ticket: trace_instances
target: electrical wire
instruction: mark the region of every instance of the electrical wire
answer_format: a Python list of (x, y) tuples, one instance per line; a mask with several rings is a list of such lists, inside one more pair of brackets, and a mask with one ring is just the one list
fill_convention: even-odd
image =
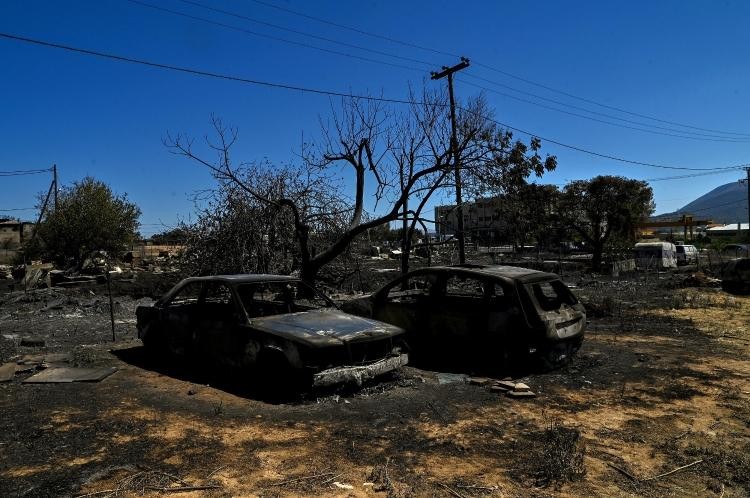
[[(623, 122), (669, 131), (682, 134), (665, 133), (647, 129), (617, 124), (583, 115), (566, 111), (467, 82), (469, 85), (519, 101), (569, 115), (627, 129), (660, 135), (687, 139), (722, 142), (750, 142), (750, 136), (746, 139), (725, 136), (711, 135), (648, 124), (594, 111), (528, 92), (472, 74), (466, 74), (467, 77), (479, 80), (535, 98), (592, 114)], [(158, 6), (139, 0), (126, 0), (131, 3), (210, 24), (281, 42), (334, 54), (421, 73), (426, 70), (337, 51), (256, 32), (223, 23)], [(429, 67), (434, 67), (432, 63), (426, 61), (393, 54), (289, 28), (276, 24), (266, 22), (234, 12), (205, 5), (192, 0), (179, 0), (183, 3), (258, 24), (312, 38), (356, 49), (420, 64)], [(684, 135), (696, 135), (696, 137)]]
[[(564, 91), (555, 88), (514, 74), (499, 68), (479, 61), (473, 60), (474, 65), (516, 80), (580, 101), (603, 108), (665, 124), (707, 132), (725, 135), (733, 135), (750, 138), (750, 134), (724, 131), (689, 125), (634, 112), (618, 107), (602, 103)], [(454, 58), (460, 58), (458, 54), (432, 48), (363, 30), (317, 17), (261, 0), (250, 0), (254, 3), (285, 12), (304, 18), (353, 32), (404, 46)]]
[(558, 112), (620, 127), (662, 135), (699, 140), (737, 142), (745, 142), (750, 141), (750, 136), (747, 138), (731, 137), (724, 135), (714, 135), (694, 132), (644, 123), (590, 110), (582, 107), (569, 104), (554, 99), (550, 99), (533, 93), (520, 90), (510, 86), (495, 82), (491, 80), (468, 73), (462, 76), (479, 80), (548, 102), (615, 120), (633, 124), (682, 134), (677, 135), (639, 128), (613, 123), (587, 116), (559, 109), (502, 92), (460, 79), (466, 84), (496, 94)]
[[(360, 50), (401, 60), (425, 65), (429, 67), (434, 67), (432, 63), (425, 61), (374, 49), (367, 47), (329, 38), (271, 23), (254, 18), (234, 12), (213, 7), (191, 0), (178, 0), (183, 3), (226, 15), (276, 29), (308, 37), (318, 40), (336, 44)], [(136, 3), (142, 3), (137, 0), (127, 0)]]
[[(391, 103), (413, 105), (424, 105), (424, 102), (402, 99), (368, 96), (299, 86), (265, 81), (176, 66), (86, 49), (0, 32), (0, 37), (21, 42), (109, 59), (179, 72), (189, 74), (273, 88), (298, 91), (313, 94)], [(505, 128), (532, 137), (572, 150), (598, 157), (624, 163), (664, 169), (694, 171), (712, 171), (742, 169), (745, 165), (711, 168), (696, 168), (672, 166), (633, 160), (597, 152), (544, 137), (520, 128), (515, 127), (456, 105), (456, 107), (466, 112), (488, 120)], [(445, 107), (449, 104), (437, 104)]]
[(140, 1), (141, 0), (127, 0), (128, 2), (156, 10), (217, 26), (245, 33), (249, 35), (268, 39), (323, 52), (364, 61), (398, 68), (423, 73), (424, 71), (412, 67), (386, 61), (379, 60), (357, 55), (316, 46), (305, 43), (287, 39), (250, 30), (201, 17)]
[(37, 174), (48, 173), (52, 171), (50, 167), (49, 169), (24, 170), (6, 171), (0, 171), (0, 177), (17, 176), (33, 175)]
[(37, 210), (37, 208), (36, 207), (32, 207), (30, 208), (16, 208), (4, 209), (0, 209), (0, 212), (7, 212), (24, 211), (28, 211)]
[(721, 142), (744, 143), (750, 142), (750, 139), (711, 138), (700, 137), (676, 134), (646, 129), (617, 123), (613, 123), (608, 121), (560, 109), (550, 106), (532, 101), (502, 92), (469, 82), (463, 81), (464, 84), (489, 92), (494, 93), (519, 101), (564, 114), (573, 116), (617, 127), (665, 136), (702, 141)]

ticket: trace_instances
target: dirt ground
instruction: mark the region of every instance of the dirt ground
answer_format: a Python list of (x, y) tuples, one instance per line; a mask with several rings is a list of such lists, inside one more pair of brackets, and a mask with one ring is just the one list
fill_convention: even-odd
[[(590, 326), (582, 349), (564, 369), (544, 374), (529, 374), (519, 379), (537, 393), (537, 398), (516, 400), (441, 374), (411, 367), (358, 390), (315, 392), (280, 400), (260, 399), (249, 387), (263, 379), (221, 378), (204, 365), (167, 365), (147, 362), (135, 334), (134, 307), (148, 298), (117, 297), (115, 306), (116, 340), (112, 341), (108, 302), (101, 288), (0, 295), (0, 361), (16, 361), (22, 355), (70, 352), (72, 364), (117, 366), (118, 372), (98, 383), (21, 384), (32, 372), (18, 373), (12, 381), (0, 384), (0, 496), (303, 496), (461, 496), (748, 496), (750, 492), (750, 355), (750, 297), (732, 296), (714, 288), (681, 288), (670, 275), (600, 281), (584, 277), (570, 282), (590, 310)], [(45, 347), (19, 346), (25, 336), (43, 337)], [(169, 493), (165, 488), (190, 486), (195, 490)]]

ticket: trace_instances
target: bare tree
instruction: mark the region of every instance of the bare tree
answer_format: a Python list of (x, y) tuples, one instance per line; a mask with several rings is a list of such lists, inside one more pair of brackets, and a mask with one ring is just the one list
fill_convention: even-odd
[[(238, 138), (237, 129), (225, 127), (219, 118), (211, 118), (216, 138), (206, 140), (209, 156), (196, 150), (194, 141), (182, 135), (167, 136), (165, 143), (170, 151), (196, 161), (209, 169), (220, 184), (231, 184), (262, 205), (288, 213), (297, 247), (301, 278), (314, 283), (321, 268), (345, 252), (355, 238), (368, 230), (408, 216), (413, 231), (430, 196), (445, 185), (452, 170), (447, 102), (444, 93), (425, 93), (404, 112), (396, 113), (381, 103), (368, 99), (353, 98), (343, 99), (340, 108), (333, 111), (329, 120), (321, 120), (321, 141), (317, 144), (305, 144), (300, 155), (302, 166), (272, 166), (262, 163), (233, 163), (230, 151)], [(487, 109), (483, 99), (477, 99), (459, 113), (458, 150), (466, 165), (490, 167), (502, 151), (502, 143), (496, 143), (503, 136), (487, 118)], [(270, 171), (276, 171), (279, 189), (266, 189), (256, 181)], [(368, 195), (374, 196), (374, 214), (364, 211)], [(410, 199), (418, 202), (416, 208), (409, 208)], [(351, 185), (351, 192), (345, 191), (346, 185)]]

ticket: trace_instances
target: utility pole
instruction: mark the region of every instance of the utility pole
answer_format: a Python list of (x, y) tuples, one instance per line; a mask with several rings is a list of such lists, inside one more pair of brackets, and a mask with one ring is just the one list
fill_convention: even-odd
[[(747, 175), (747, 179), (739, 181), (745, 183), (747, 187), (747, 194), (748, 196), (747, 201), (748, 207), (747, 205), (748, 213), (748, 234), (750, 234), (750, 166), (746, 166), (745, 169)], [(738, 237), (741, 235), (738, 227)]]
[(453, 86), (453, 73), (469, 67), (469, 59), (461, 56), (461, 62), (455, 66), (449, 67), (443, 66), (442, 71), (438, 73), (432, 71), (430, 79), (435, 80), (441, 79), (447, 76), (450, 102), (451, 126), (451, 150), (453, 158), (454, 166), (456, 197), (457, 232), (459, 247), (459, 264), (465, 264), (465, 248), (464, 225), (462, 205), (462, 198), (460, 170), (460, 161), (456, 133), (455, 104)]
[(56, 164), (53, 164), (53, 169), (52, 167), (53, 173), (54, 195), (54, 210), (56, 211), (58, 204), (58, 182), (57, 169)]

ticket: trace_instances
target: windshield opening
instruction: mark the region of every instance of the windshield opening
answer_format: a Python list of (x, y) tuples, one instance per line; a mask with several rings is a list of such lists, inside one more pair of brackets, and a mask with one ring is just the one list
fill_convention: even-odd
[(237, 291), (243, 306), (249, 317), (257, 317), (314, 310), (333, 307), (333, 303), (322, 294), (301, 281), (278, 281), (276, 282), (263, 282), (243, 284), (238, 286)]

